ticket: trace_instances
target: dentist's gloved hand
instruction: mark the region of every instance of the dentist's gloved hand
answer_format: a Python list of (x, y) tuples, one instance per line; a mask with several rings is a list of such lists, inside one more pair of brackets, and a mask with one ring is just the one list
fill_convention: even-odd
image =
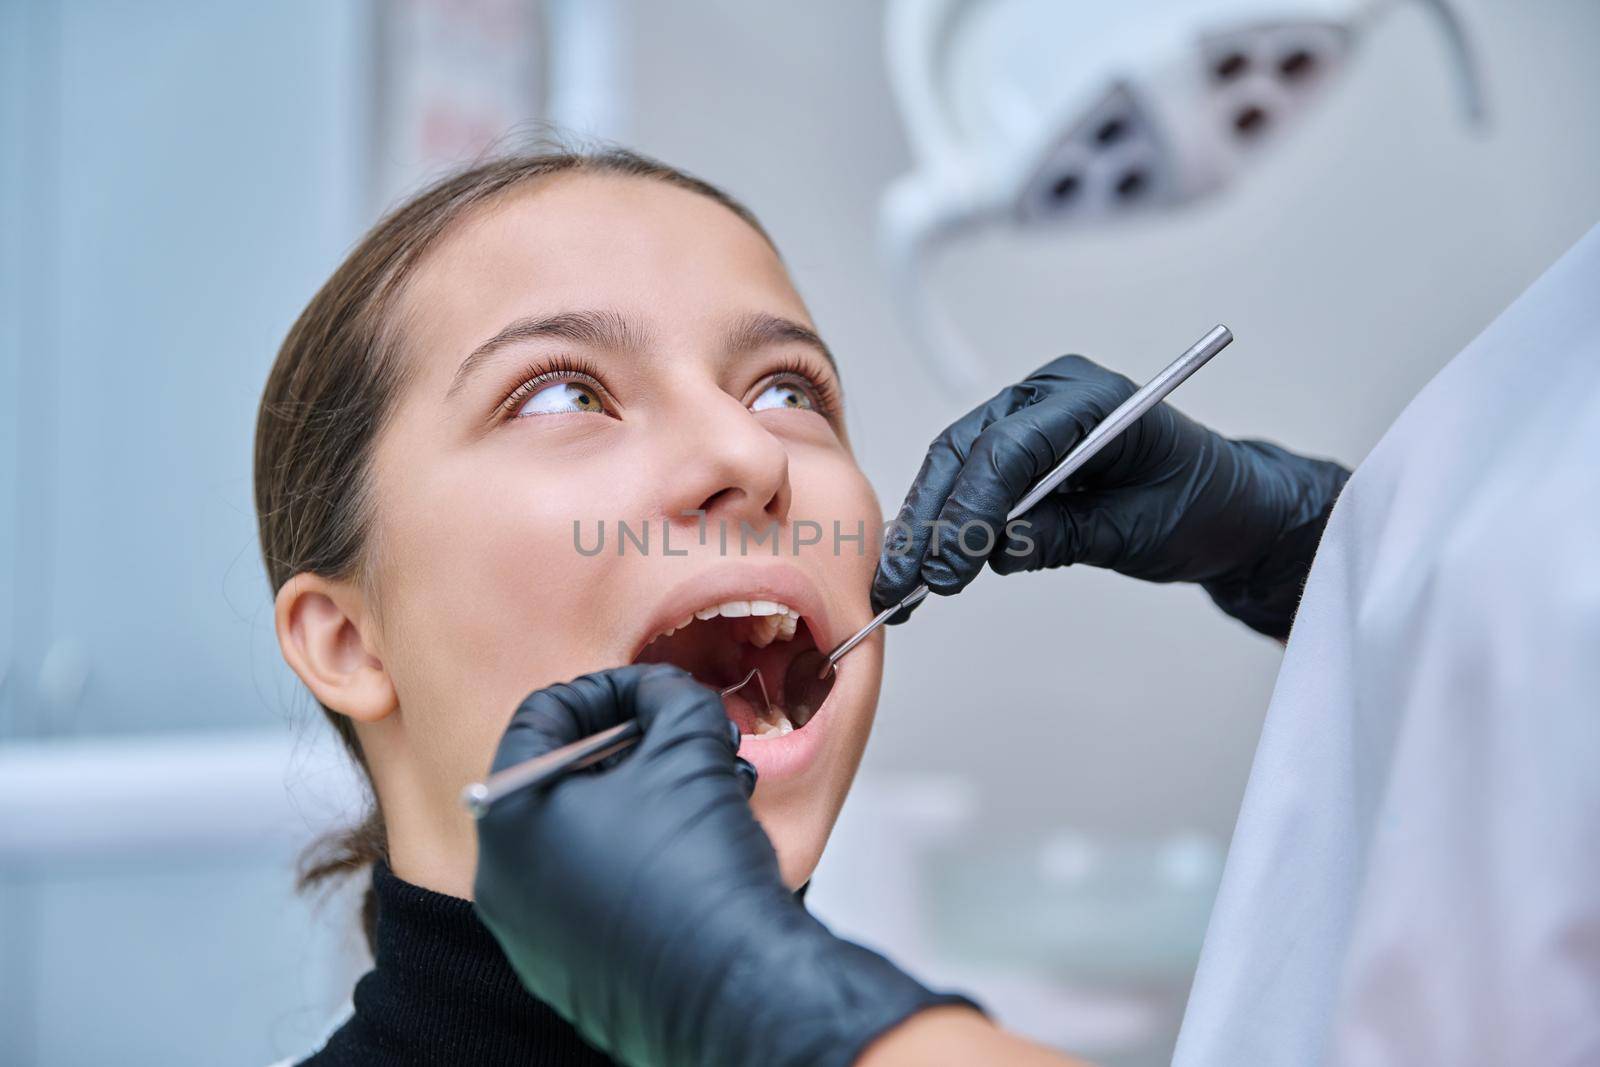
[(932, 993), (880, 956), (831, 934), (782, 883), (775, 852), (746, 802), (754, 779), (735, 757), (738, 741), (717, 694), (675, 666), (658, 664), (611, 669), (537, 691), (519, 706), (494, 758), (496, 771), (637, 716), (644, 730), (639, 744), (605, 769), (574, 774), (543, 790), (526, 790), (501, 799), (479, 823), (475, 905), (528, 990), (569, 1020), (589, 1042), (625, 1063), (660, 1065), (849, 1065), (871, 1040), (924, 1007), (968, 1001)]
[(1286, 638), (1321, 532), (1350, 471), (1335, 463), (1303, 457), (1266, 442), (1226, 439), (1163, 403), (1155, 407), (1028, 513), (1007, 533), (1004, 515), (1091, 430), (1137, 389), (1132, 381), (1076, 355), (1055, 359), (955, 422), (935, 440), (886, 540), (872, 591), (875, 610), (883, 610), (925, 582), (935, 594), (951, 595), (966, 587), (986, 563), (1000, 574), (1087, 562), (1152, 582), (1198, 582), (1224, 611), (1270, 637)]

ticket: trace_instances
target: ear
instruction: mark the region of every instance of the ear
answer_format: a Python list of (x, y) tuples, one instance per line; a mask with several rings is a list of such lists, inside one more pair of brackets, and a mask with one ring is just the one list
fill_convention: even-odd
[(275, 601), (275, 627), (281, 651), (290, 666), (323, 705), (356, 721), (370, 723), (386, 718), (399, 704), (393, 682), (364, 630), (371, 626), (362, 597), (352, 583), (332, 581), (311, 573), (296, 574), (280, 589)]

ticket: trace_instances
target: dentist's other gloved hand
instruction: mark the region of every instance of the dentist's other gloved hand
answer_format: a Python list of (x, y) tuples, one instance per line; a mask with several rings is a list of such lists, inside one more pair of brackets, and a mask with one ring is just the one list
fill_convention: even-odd
[(832, 935), (783, 884), (774, 850), (747, 803), (755, 775), (735, 756), (738, 741), (717, 694), (675, 666), (658, 664), (611, 669), (537, 691), (519, 706), (500, 744), (493, 767), (500, 770), (636, 716), (644, 729), (640, 743), (603, 770), (576, 773), (543, 790), (526, 790), (499, 800), (479, 823), (475, 905), (528, 990), (568, 1019), (588, 1041), (623, 1063), (656, 1065), (849, 1065), (870, 1041), (922, 1008), (967, 1000), (933, 994), (879, 955)]
[(952, 424), (935, 440), (886, 540), (872, 592), (875, 610), (883, 610), (925, 582), (935, 594), (958, 593), (986, 564), (1002, 574), (1085, 562), (1153, 582), (1198, 582), (1224, 611), (1264, 634), (1286, 638), (1321, 532), (1350, 472), (1336, 463), (1303, 457), (1266, 442), (1224, 438), (1162, 402), (1110, 443), (1055, 492), (1017, 520), (1009, 537), (1003, 516), (1091, 430), (1137, 389), (1133, 382), (1080, 356), (1064, 356), (1050, 362)]

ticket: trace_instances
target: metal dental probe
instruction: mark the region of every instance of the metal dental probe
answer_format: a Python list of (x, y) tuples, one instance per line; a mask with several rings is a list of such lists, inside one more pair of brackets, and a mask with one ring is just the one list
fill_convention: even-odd
[[(640, 739), (642, 732), (637, 720), (629, 720), (534, 758), (496, 772), (483, 781), (467, 785), (460, 796), (461, 804), (476, 818), (481, 818), (497, 800), (516, 791), (545, 784), (571, 771), (586, 768), (610, 756), (628, 749)], [(770, 715), (772, 706), (761, 673), (753, 667), (741, 680), (720, 690), (718, 695), (725, 697), (744, 688), (754, 680), (762, 697), (765, 713)]]
[[(1007, 524), (1025, 514), (1109, 443), (1161, 401), (1234, 339), (1229, 329), (1220, 323), (1127, 399), (1093, 429), (1006, 514)], [(897, 603), (878, 613), (869, 623), (825, 655), (813, 649), (798, 654), (785, 672), (783, 698), (787, 707), (808, 712), (819, 706), (833, 684), (830, 678), (838, 661), (895, 614), (922, 601), (931, 592), (925, 584), (920, 584)]]

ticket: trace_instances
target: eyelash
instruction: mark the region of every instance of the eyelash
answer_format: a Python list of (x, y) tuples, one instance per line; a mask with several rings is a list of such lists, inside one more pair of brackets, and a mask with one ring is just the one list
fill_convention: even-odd
[(544, 386), (561, 381), (580, 380), (596, 389), (608, 404), (611, 400), (611, 395), (600, 382), (599, 369), (590, 361), (580, 357), (559, 356), (551, 359), (530, 363), (515, 377), (520, 383), (497, 406), (496, 413), (499, 418), (506, 419), (514, 418), (521, 402)]
[[(596, 389), (607, 404), (611, 403), (611, 395), (601, 382), (599, 370), (592, 361), (579, 357), (559, 356), (528, 364), (514, 379), (520, 383), (497, 404), (496, 414), (499, 419), (514, 419), (521, 402), (547, 385), (561, 381), (580, 380)], [(840, 407), (838, 389), (823, 371), (819, 362), (798, 356), (790, 356), (759, 382), (763, 389), (779, 382), (796, 380), (814, 395), (818, 413), (831, 421), (838, 417)]]
[(797, 380), (813, 393), (819, 414), (831, 421), (837, 418), (840, 410), (839, 391), (818, 360), (792, 355), (760, 381), (763, 389), (779, 382)]

